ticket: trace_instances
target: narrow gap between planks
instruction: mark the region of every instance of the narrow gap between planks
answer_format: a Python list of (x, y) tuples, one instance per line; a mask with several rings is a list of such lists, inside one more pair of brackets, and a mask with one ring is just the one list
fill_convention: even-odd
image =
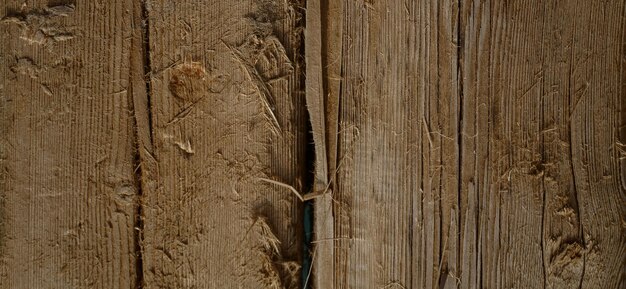
[(134, 166), (135, 170), (135, 184), (137, 189), (134, 222), (135, 272), (135, 288), (144, 288), (143, 259), (142, 248), (144, 224), (143, 219), (143, 204), (142, 200), (145, 192), (151, 190), (147, 187), (150, 172), (148, 159), (154, 159), (152, 152), (152, 127), (150, 74), (151, 76), (150, 51), (149, 30), (148, 9), (146, 0), (142, 0), (133, 3), (133, 37), (130, 60), (131, 70), (131, 106), (134, 118), (135, 144)]

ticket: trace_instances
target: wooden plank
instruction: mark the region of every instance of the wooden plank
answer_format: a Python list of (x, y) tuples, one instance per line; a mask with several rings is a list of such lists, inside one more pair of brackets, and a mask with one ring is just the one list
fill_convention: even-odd
[[(316, 288), (436, 288), (441, 272), (455, 270), (453, 265), (442, 268), (444, 260), (455, 260), (457, 252), (456, 243), (456, 214), (458, 171), (458, 92), (456, 42), (457, 5), (453, 2), (443, 3), (436, 1), (343, 1), (343, 28), (341, 62), (341, 87), (337, 168), (337, 177), (333, 196), (335, 273), (332, 277), (321, 276), (317, 279), (334, 278), (334, 287)], [(333, 76), (328, 76), (327, 82), (331, 82)]]
[[(626, 214), (624, 176), (624, 120), (625, 102), (623, 94), (624, 0), (600, 3), (541, 1), (512, 2), (486, 1), (388, 3), (384, 1), (343, 1), (342, 39), (338, 171), (333, 197), (334, 273), (330, 276), (320, 267), (315, 280), (334, 280), (333, 287), (325, 285), (321, 288), (619, 288), (624, 286), (625, 237), (622, 224)], [(332, 80), (325, 75), (325, 86)]]
[[(462, 173), (461, 191), (462, 203), (468, 208), (461, 220), (461, 225), (466, 228), (459, 239), (463, 246), (469, 246), (462, 257), (460, 281), (462, 288), (477, 288), (481, 286), (512, 288), (543, 288), (542, 232), (543, 204), (541, 161), (541, 135), (542, 85), (538, 84), (542, 71), (541, 52), (542, 6), (518, 3), (507, 5), (500, 3), (482, 3), (478, 1), (463, 4), (461, 23), (464, 32), (462, 42), (461, 66), (463, 73)], [(477, 232), (479, 226), (484, 229)]]
[(462, 58), (463, 84), (462, 195), (477, 203), (477, 209), (460, 224), (477, 224), (478, 235), (460, 237), (475, 249), (467, 258), (478, 262), (478, 267), (462, 265), (461, 285), (474, 288), (622, 288), (623, 284), (626, 237), (623, 230), (625, 190), (620, 177), (619, 152), (615, 144), (621, 142), (617, 129), (623, 127), (624, 99), (623, 83), (624, 1), (593, 2), (581, 1), (524, 1), (512, 3), (493, 1), (463, 1), (462, 25), (464, 33)]
[[(0, 230), (0, 288), (297, 288), (310, 284), (317, 288), (624, 288), (626, 279), (626, 233), (626, 110), (624, 58), (626, 1), (501, 1), (479, 0), (458, 1), (284, 0), (237, 0), (68, 2), (42, 1), (5, 1), (0, 7)], [(313, 273), (300, 270), (303, 257), (302, 200), (315, 198), (315, 249), (312, 253)], [(314, 147), (315, 168), (308, 168), (311, 142)]]
[(288, 185), (302, 193), (307, 182), (304, 153), (308, 145), (306, 110), (303, 89), (303, 61), (300, 49), (302, 26), (301, 8), (296, 2), (253, 0), (225, 1), (208, 0), (204, 1), (149, 1), (147, 6), (149, 31), (148, 36), (151, 74), (150, 105), (154, 151), (146, 161), (153, 157), (157, 164), (151, 174), (153, 189), (144, 185), (144, 229), (142, 246), (145, 288), (296, 288), (301, 286), (299, 269), (302, 256), (302, 205)]
[(94, 1), (4, 1), (0, 6), (0, 197), (2, 201), (0, 240), (0, 288), (134, 288), (136, 284), (136, 233), (134, 229), (136, 212), (136, 187), (134, 153), (134, 136), (131, 100), (129, 96), (132, 4), (128, 1), (110, 1), (106, 4)]

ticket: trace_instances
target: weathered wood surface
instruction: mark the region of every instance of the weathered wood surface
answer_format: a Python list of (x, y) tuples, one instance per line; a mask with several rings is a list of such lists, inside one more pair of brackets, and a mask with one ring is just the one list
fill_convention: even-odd
[[(314, 269), (319, 288), (621, 288), (625, 287), (626, 237), (624, 225), (626, 214), (624, 155), (626, 98), (624, 90), (624, 2), (546, 1), (342, 1), (342, 15), (326, 21), (342, 23), (341, 80), (338, 161), (329, 171), (338, 170), (332, 196), (334, 273), (328, 274), (327, 268)], [(320, 245), (329, 236), (319, 236)], [(325, 94), (336, 97), (328, 88)], [(336, 80), (327, 76), (327, 84)]]
[(302, 202), (285, 184), (301, 192), (305, 189), (304, 153), (308, 142), (304, 99), (303, 62), (299, 48), (302, 34), (302, 9), (294, 3), (258, 0), (218, 1), (149, 1), (146, 9), (149, 28), (150, 104), (153, 151), (146, 155), (145, 161), (154, 163), (149, 182), (156, 182), (143, 191), (143, 267), (145, 288), (299, 288), (302, 257)]
[[(0, 288), (299, 288), (304, 283), (315, 288), (626, 288), (626, 54), (626, 4), (623, 0), (595, 1), (505, 1), (365, 0), (11, 1), (0, 3)], [(303, 252), (302, 203), (297, 194), (315, 194), (315, 249)], [(300, 265), (310, 252), (313, 272), (301, 272)]]
[[(470, 182), (476, 185), (477, 218), (479, 225), (486, 229), (477, 235), (476, 257), (480, 260), (492, 260), (475, 273), (482, 279), (471, 282), (476, 286), (530, 288), (623, 288), (626, 257), (626, 237), (624, 223), (626, 216), (624, 174), (620, 169), (620, 144), (624, 142), (618, 130), (624, 126), (624, 61), (625, 1), (590, 2), (578, 1), (529, 1), (506, 4), (494, 2), (469, 2), (463, 7), (464, 53), (462, 59), (464, 76), (463, 97), (474, 102), (463, 102), (464, 135), (477, 135), (474, 140), (464, 139), (464, 149), (476, 151), (475, 157), (463, 158), (463, 182), (469, 184), (460, 193), (471, 191)], [(476, 110), (476, 117), (469, 116)], [(468, 167), (477, 168), (473, 173)]]
[(0, 6), (0, 199), (2, 205), (0, 237), (0, 288), (135, 288), (137, 275), (135, 215), (137, 204), (137, 192), (134, 157), (134, 128), (130, 95), (130, 67), (132, 3), (128, 1), (111, 1), (104, 3), (85, 1), (78, 5), (56, 1), (4, 1)]
[(387, 1), (367, 2), (345, 0), (343, 10), (343, 44), (339, 128), (339, 141), (334, 199), (335, 263), (334, 288), (430, 288), (435, 288), (442, 257), (457, 258), (454, 254), (442, 254), (441, 248), (453, 248), (456, 242), (453, 230), (457, 228), (454, 209), (457, 202), (458, 147), (457, 134), (459, 104), (457, 75), (456, 20), (457, 7), (451, 3), (441, 4), (436, 1), (415, 1), (407, 3)]
[(462, 179), (461, 196), (465, 196), (460, 208), (474, 202), (476, 209), (466, 211), (465, 220), (474, 219), (479, 229), (460, 239), (470, 241), (473, 250), (468, 258), (478, 262), (472, 271), (461, 274), (461, 284), (472, 287), (537, 288), (623, 288), (626, 253), (624, 172), (620, 170), (620, 127), (623, 127), (624, 103), (624, 1), (610, 1), (603, 3), (576, 1), (530, 1), (506, 4), (495, 1), (464, 2), (461, 20), (464, 31), (461, 62), (463, 74)]

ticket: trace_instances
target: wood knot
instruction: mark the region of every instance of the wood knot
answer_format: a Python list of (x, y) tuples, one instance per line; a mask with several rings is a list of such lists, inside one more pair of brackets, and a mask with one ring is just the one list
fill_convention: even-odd
[(530, 175), (537, 176), (543, 176), (545, 169), (545, 165), (540, 161), (533, 161), (531, 164), (531, 166), (528, 172)]
[(206, 69), (199, 63), (192, 62), (190, 63), (184, 63), (174, 67), (169, 84), (169, 89), (175, 97), (185, 100), (196, 101), (203, 95), (195, 92), (204, 92), (204, 84), (206, 76)]
[(587, 252), (587, 249), (577, 241), (573, 240), (561, 243), (559, 247), (551, 254), (550, 263), (548, 269), (548, 279), (551, 284), (559, 284), (564, 287), (572, 288), (572, 285), (580, 284), (580, 279), (582, 275), (584, 267), (584, 256)]
[(212, 74), (207, 72), (204, 66), (196, 62), (179, 64), (173, 68), (169, 85), (169, 89), (176, 98), (193, 102), (197, 101), (204, 97), (208, 93), (219, 93), (223, 91), (230, 81), (230, 76), (226, 74)]

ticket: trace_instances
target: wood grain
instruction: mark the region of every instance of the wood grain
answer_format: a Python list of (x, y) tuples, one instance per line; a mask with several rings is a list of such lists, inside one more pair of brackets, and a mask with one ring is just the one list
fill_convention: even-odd
[[(457, 128), (458, 122), (456, 23), (457, 5), (425, 1), (409, 3), (376, 1), (344, 1), (342, 5), (342, 51), (340, 57), (341, 89), (336, 166), (337, 174), (333, 197), (335, 270), (333, 277), (317, 276), (322, 280), (334, 278), (334, 288), (435, 288), (443, 254), (454, 259), (456, 253), (442, 253), (441, 249), (454, 233), (449, 231), (455, 217), (458, 158)], [(336, 73), (326, 78), (330, 87), (337, 77)], [(326, 59), (330, 63), (335, 59)]]
[[(343, 31), (343, 1), (321, 0), (308, 0), (307, 5), (306, 38), (305, 49), (307, 73), (306, 82), (308, 91), (314, 90), (314, 94), (307, 93), (307, 104), (315, 146), (315, 176), (314, 190), (323, 194), (315, 199), (314, 214), (314, 229), (315, 243), (312, 255), (312, 270), (306, 275), (305, 288), (310, 284), (313, 288), (331, 288), (334, 283), (334, 239), (333, 193), (336, 184), (339, 111), (339, 98), (341, 87)], [(316, 139), (321, 139), (323, 143), (318, 143)]]
[(303, 81), (304, 69), (300, 51), (302, 27), (301, 5), (295, 2), (254, 0), (226, 1), (150, 1), (147, 6), (149, 30), (150, 106), (154, 150), (146, 161), (154, 158), (156, 165), (150, 177), (155, 188), (144, 187), (144, 230), (142, 246), (145, 288), (299, 288), (300, 284), (300, 267), (302, 255), (302, 203), (285, 184), (303, 193), (306, 175), (304, 155), (308, 140)]
[[(336, 185), (332, 196), (334, 273), (329, 277), (325, 267), (316, 269), (316, 280), (334, 280), (332, 287), (325, 283), (315, 288), (620, 288), (624, 287), (626, 251), (625, 233), (624, 138), (624, 1), (591, 2), (579, 1), (462, 1), (458, 2), (420, 1), (399, 2), (373, 1), (342, 1), (342, 17), (322, 21), (322, 28), (342, 21), (339, 132)], [(333, 98), (331, 84), (323, 93)], [(322, 55), (328, 62), (337, 52)], [(335, 80), (325, 75), (324, 86)], [(329, 238), (318, 236), (320, 244)], [(318, 201), (318, 209), (326, 205)]]
[[(348, 0), (20, 1), (6, 0), (0, 6), (0, 288), (301, 288), (447, 288), (626, 288), (626, 0), (510, 1), (473, 0), (453, 1), (420, 0), (402, 1)], [(304, 253), (303, 204), (304, 199), (315, 199), (314, 250)], [(302, 272), (300, 265), (309, 253), (313, 271)]]
[(462, 24), (464, 31), (462, 64), (463, 76), (463, 185), (461, 193), (475, 199), (478, 211), (466, 218), (475, 218), (478, 222), (474, 256), (482, 266), (463, 274), (461, 281), (469, 280), (469, 287), (511, 288), (623, 288), (626, 245), (623, 221), (626, 214), (624, 185), (620, 182), (619, 153), (615, 143), (622, 143), (617, 130), (623, 126), (624, 101), (623, 81), (624, 37), (624, 1), (609, 1), (601, 4), (581, 1), (523, 1), (512, 3), (500, 3), (496, 1), (470, 1), (463, 3)]
[(131, 45), (131, 22), (133, 7), (129, 1), (110, 1), (106, 3), (91, 1), (65, 2), (52, 1), (4, 1), (0, 6), (0, 188), (2, 208), (0, 238), (0, 288), (134, 288), (136, 284), (135, 224), (136, 196), (134, 133), (129, 90), (130, 80), (129, 64)]

